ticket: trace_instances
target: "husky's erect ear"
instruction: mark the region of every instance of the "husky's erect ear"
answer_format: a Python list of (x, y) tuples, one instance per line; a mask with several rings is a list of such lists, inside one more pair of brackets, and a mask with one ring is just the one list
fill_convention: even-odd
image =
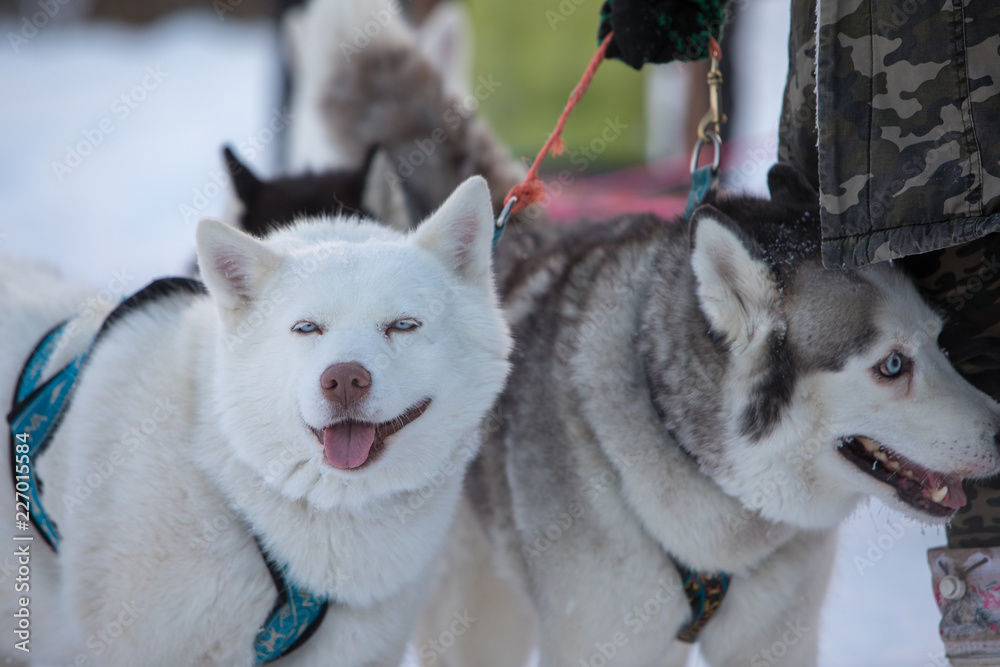
[(262, 188), (263, 184), (246, 165), (239, 161), (235, 154), (229, 146), (225, 146), (223, 150), (224, 161), (233, 183), (236, 194), (245, 207), (250, 207), (255, 202)]
[(485, 179), (474, 175), (461, 184), (439, 209), (418, 227), (412, 237), (418, 245), (438, 256), (443, 263), (461, 275), (472, 280), (489, 279), (492, 247), (493, 217), (490, 193)]
[(732, 221), (719, 211), (709, 206), (703, 206), (696, 211), (691, 219), (692, 249), (691, 262), (696, 281), (696, 293), (700, 307), (713, 330), (722, 335), (730, 346), (743, 349), (769, 335), (780, 322), (780, 294), (769, 267), (762, 259), (762, 252), (758, 245), (739, 232)]
[(416, 221), (412, 220), (409, 212), (410, 208), (407, 202), (407, 193), (392, 164), (391, 158), (383, 148), (377, 148), (370, 151), (367, 163), (361, 201), (363, 209), (379, 220), (400, 231), (407, 231), (414, 228)]
[(471, 23), (468, 12), (462, 4), (454, 2), (442, 2), (436, 4), (417, 29), (418, 48), (424, 54), (441, 77), (446, 92), (455, 96), (465, 97), (470, 93), (471, 71)]
[(198, 260), (201, 277), (218, 303), (225, 308), (235, 311), (247, 304), (260, 292), (264, 282), (280, 263), (280, 257), (259, 241), (217, 220), (205, 218), (199, 222), (196, 236)]

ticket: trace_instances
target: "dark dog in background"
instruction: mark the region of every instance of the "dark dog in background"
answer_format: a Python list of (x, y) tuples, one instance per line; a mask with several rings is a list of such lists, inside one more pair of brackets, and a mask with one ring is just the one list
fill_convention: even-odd
[(330, 215), (356, 214), (372, 217), (372, 213), (362, 206), (366, 181), (377, 148), (369, 149), (360, 167), (353, 169), (337, 169), (316, 173), (307, 173), (295, 176), (283, 176), (269, 180), (259, 179), (235, 154), (231, 147), (227, 146), (223, 149), (224, 162), (232, 180), (234, 190), (242, 206), (235, 221), (242, 230), (261, 238), (274, 228), (297, 218)]

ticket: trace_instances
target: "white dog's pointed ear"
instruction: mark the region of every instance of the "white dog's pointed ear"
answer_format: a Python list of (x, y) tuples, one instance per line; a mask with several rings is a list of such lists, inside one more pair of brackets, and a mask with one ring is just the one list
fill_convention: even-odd
[(468, 279), (489, 279), (494, 221), (490, 193), (485, 179), (480, 176), (473, 176), (463, 182), (438, 210), (419, 226), (413, 237), (417, 245), (433, 253), (447, 266)]
[(199, 269), (203, 280), (218, 303), (228, 309), (236, 309), (244, 305), (258, 294), (263, 283), (280, 262), (280, 258), (260, 241), (217, 220), (207, 218), (200, 221), (197, 230), (197, 249)]
[(774, 330), (780, 319), (780, 293), (769, 266), (761, 259), (761, 251), (752, 241), (743, 239), (735, 230), (735, 224), (720, 212), (709, 206), (702, 206), (691, 218), (692, 240), (691, 264), (696, 281), (696, 293), (699, 305), (713, 330), (722, 335), (730, 345), (742, 349), (759, 340)]

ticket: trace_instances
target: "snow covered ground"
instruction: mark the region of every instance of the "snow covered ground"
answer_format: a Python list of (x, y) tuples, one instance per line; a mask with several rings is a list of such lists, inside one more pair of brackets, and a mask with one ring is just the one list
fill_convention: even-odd
[[(179, 15), (142, 30), (111, 25), (47, 26), (14, 47), (7, 34), (21, 31), (21, 21), (0, 23), (0, 229), (0, 253), (43, 258), (59, 266), (68, 277), (105, 290), (123, 276), (129, 293), (156, 277), (184, 272), (193, 256), (194, 221), (202, 215), (221, 216), (226, 198), (219, 153), (222, 142), (238, 144), (244, 157), (261, 173), (272, 174), (274, 141), (286, 123), (277, 103), (277, 76), (274, 35), (269, 25), (219, 20), (213, 13)], [(901, 523), (900, 516), (877, 503), (859, 510), (843, 528), (835, 575), (820, 627), (806, 630), (820, 633), (822, 667), (918, 667), (943, 664), (925, 550), (944, 543), (943, 530)], [(774, 133), (783, 76), (787, 12), (774, 0), (747, 4), (755, 30), (769, 30), (770, 37), (739, 47), (744, 70), (752, 77), (740, 84), (752, 102), (743, 112), (743, 134)], [(780, 647), (762, 646), (755, 665), (782, 664)]]

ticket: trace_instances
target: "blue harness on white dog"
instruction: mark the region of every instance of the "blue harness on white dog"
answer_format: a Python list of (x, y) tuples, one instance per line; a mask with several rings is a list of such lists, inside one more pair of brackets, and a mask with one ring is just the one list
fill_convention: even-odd
[[(95, 342), (111, 322), (139, 305), (179, 290), (201, 295), (205, 290), (200, 283), (187, 279), (175, 278), (156, 281), (119, 305), (108, 317), (85, 351), (77, 356), (44, 383), (41, 379), (54, 354), (58, 351), (67, 322), (61, 323), (46, 334), (31, 353), (19, 377), (10, 412), (6, 417), (10, 427), (10, 447), (13, 479), (19, 507), (24, 506), (25, 521), (17, 519), (16, 528), (27, 532), (30, 522), (50, 547), (58, 554), (60, 539), (58, 528), (41, 503), (42, 483), (34, 473), (34, 461), (47, 447), (69, 405), (69, 400), (84, 363)], [(265, 664), (287, 655), (299, 647), (317, 630), (325, 615), (330, 601), (325, 598), (297, 588), (288, 580), (286, 569), (273, 562), (258, 540), (258, 545), (278, 592), (278, 598), (265, 624), (258, 632), (255, 642), (255, 664)]]

